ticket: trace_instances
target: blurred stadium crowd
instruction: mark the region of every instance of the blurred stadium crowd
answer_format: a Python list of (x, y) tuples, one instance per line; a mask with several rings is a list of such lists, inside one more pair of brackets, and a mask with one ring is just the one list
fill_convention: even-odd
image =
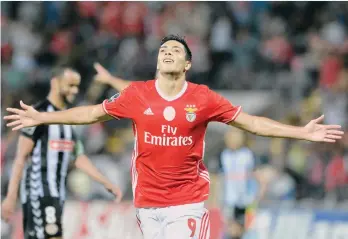
[[(17, 106), (20, 98), (29, 104), (44, 98), (48, 91), (50, 69), (56, 65), (68, 65), (74, 67), (83, 77), (77, 104), (92, 104), (112, 95), (114, 90), (93, 81), (93, 62), (99, 62), (116, 75), (125, 79), (138, 80), (152, 79), (155, 73), (157, 52), (160, 39), (169, 32), (185, 35), (193, 54), (193, 67), (189, 75), (189, 81), (206, 84), (216, 90), (223, 89), (244, 90), (248, 92), (263, 90), (275, 95), (273, 108), (261, 113), (279, 120), (301, 126), (320, 114), (325, 113), (325, 123), (340, 124), (348, 130), (348, 4), (344, 2), (82, 2), (1, 2), (1, 59), (2, 115), (6, 113), (4, 109), (10, 106)], [(334, 145), (327, 145), (277, 139), (268, 140), (250, 135), (248, 144), (265, 163), (270, 163), (279, 172), (277, 184), (270, 186), (268, 198), (280, 200), (310, 198), (322, 199), (333, 196), (338, 200), (348, 200), (348, 137), (347, 133), (345, 139)], [(129, 169), (133, 139), (129, 121), (112, 122), (78, 128), (88, 153), (96, 165), (115, 182), (119, 182), (126, 193), (126, 198), (131, 199)], [(69, 179), (70, 197), (88, 200), (111, 197), (79, 172), (72, 170)], [(9, 131), (1, 121), (1, 157), (2, 195), (5, 195), (16, 144), (17, 134)], [(221, 148), (213, 148), (206, 159), (212, 174), (219, 172), (216, 162)], [(222, 142), (223, 135), (211, 131), (208, 136)]]

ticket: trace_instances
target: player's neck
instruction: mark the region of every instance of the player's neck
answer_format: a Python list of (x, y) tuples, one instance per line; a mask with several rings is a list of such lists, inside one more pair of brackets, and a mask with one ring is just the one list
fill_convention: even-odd
[(64, 101), (59, 95), (60, 94), (55, 94), (55, 93), (51, 91), (48, 96), (47, 99), (57, 108), (61, 110), (65, 108), (66, 106), (65, 102)]
[(159, 90), (160, 90), (162, 94), (163, 94), (167, 97), (171, 97), (175, 96), (181, 92), (186, 82), (185, 74), (180, 75), (182, 76), (168, 75), (170, 76), (158, 74), (157, 78)]

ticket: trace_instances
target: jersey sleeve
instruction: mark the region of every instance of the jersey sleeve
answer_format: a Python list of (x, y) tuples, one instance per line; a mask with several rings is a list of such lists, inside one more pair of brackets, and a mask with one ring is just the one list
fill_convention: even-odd
[(34, 141), (36, 141), (37, 137), (38, 139), (40, 135), (40, 128), (43, 126), (32, 126), (34, 127), (22, 128), (20, 132), (22, 136), (24, 136), (33, 140)]
[(241, 111), (241, 106), (235, 106), (225, 98), (219, 94), (209, 89), (208, 90), (208, 121), (214, 121), (221, 122), (227, 124), (235, 120), (238, 115)]
[(132, 105), (132, 99), (135, 95), (135, 91), (136, 91), (134, 84), (133, 83), (121, 92), (116, 94), (109, 99), (104, 100), (102, 104), (103, 106), (104, 111), (109, 115), (117, 119), (128, 118), (132, 118), (133, 116), (133, 109), (134, 105)]

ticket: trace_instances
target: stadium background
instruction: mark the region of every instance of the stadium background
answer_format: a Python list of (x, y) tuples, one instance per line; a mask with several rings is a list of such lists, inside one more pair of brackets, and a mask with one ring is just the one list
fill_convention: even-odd
[[(323, 112), (326, 116), (325, 123), (341, 124), (348, 130), (348, 2), (118, 2), (1, 2), (1, 113), (6, 115), (5, 108), (18, 105), (20, 99), (30, 104), (45, 97), (48, 91), (49, 83), (48, 73), (54, 65), (66, 64), (78, 70), (83, 78), (77, 105), (94, 104), (114, 94), (114, 90), (93, 81), (93, 62), (99, 62), (117, 76), (132, 80), (145, 80), (154, 78), (157, 51), (160, 39), (166, 34), (175, 33), (185, 35), (193, 54), (193, 67), (189, 74), (189, 81), (206, 84), (224, 95), (235, 104), (241, 104), (246, 112), (265, 116), (296, 125), (302, 125)], [(263, 163), (271, 165), (276, 172), (269, 175), (272, 180), (254, 228), (255, 232), (250, 238), (348, 238), (348, 137), (347, 133), (345, 139), (335, 145), (319, 144), (280, 139), (270, 139), (249, 135), (248, 144)], [(110, 195), (80, 172), (72, 169), (69, 175), (69, 202), (65, 210), (65, 222), (68, 238), (138, 238), (131, 201), (129, 169), (133, 139), (129, 121), (124, 120), (78, 127), (90, 158), (105, 174), (120, 185), (125, 193), (125, 202), (117, 207), (110, 203)], [(221, 228), (219, 217), (222, 189), (219, 177), (218, 154), (224, 147), (223, 138), (224, 126), (212, 124), (207, 134), (207, 147), (205, 161), (210, 171), (212, 179), (211, 196), (207, 205), (212, 211), (212, 239), (218, 239)], [(8, 130), (1, 120), (1, 196), (5, 196), (15, 151), (18, 134)], [(1, 238), (20, 238), (20, 213), (10, 226), (2, 222)]]

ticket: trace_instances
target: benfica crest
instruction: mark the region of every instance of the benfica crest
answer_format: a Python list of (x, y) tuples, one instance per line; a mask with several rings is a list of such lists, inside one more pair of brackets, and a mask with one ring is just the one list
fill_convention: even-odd
[(189, 122), (193, 122), (196, 118), (196, 114), (195, 112), (197, 111), (197, 107), (196, 109), (195, 105), (187, 105), (186, 108), (184, 108), (186, 112), (186, 118)]

